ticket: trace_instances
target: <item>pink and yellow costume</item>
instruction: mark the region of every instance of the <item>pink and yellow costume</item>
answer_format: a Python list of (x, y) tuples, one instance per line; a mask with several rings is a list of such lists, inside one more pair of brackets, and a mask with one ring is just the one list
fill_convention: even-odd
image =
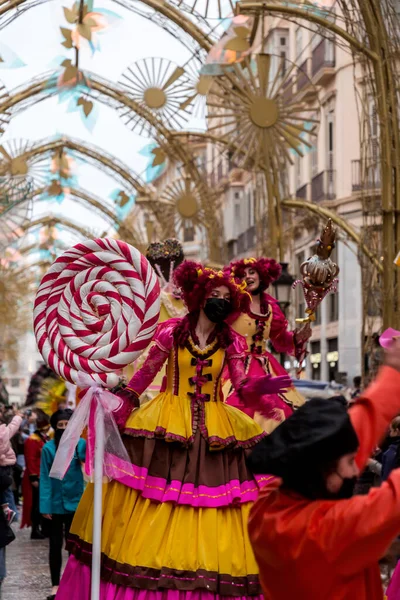
[[(123, 404), (116, 416), (118, 422), (123, 423), (136, 401), (163, 366), (167, 362), (167, 388), (152, 400), (133, 411), (125, 423), (123, 440), (132, 464), (134, 475), (116, 457), (111, 457), (120, 473), (119, 478), (104, 486), (103, 500), (101, 600), (227, 600), (250, 598), (261, 600), (257, 567), (249, 541), (247, 527), (249, 511), (260, 487), (269, 477), (255, 478), (246, 466), (246, 452), (266, 434), (251, 418), (222, 401), (221, 376), (225, 365), (229, 370), (231, 381), (243, 398), (252, 391), (244, 371), (245, 348), (242, 339), (226, 325), (217, 326), (204, 349), (200, 349), (189, 317), (168, 320), (161, 324), (144, 366), (130, 380)], [(78, 508), (71, 529), (70, 556), (56, 600), (89, 600), (92, 541), (93, 486), (89, 484)], [(186, 338), (176, 332), (186, 329)]]
[[(160, 288), (161, 286), (160, 299), (161, 303), (160, 308), (159, 323), (162, 323), (172, 318), (182, 317), (187, 314), (187, 310), (173, 283), (173, 272), (180, 265), (184, 259), (183, 248), (179, 240), (173, 238), (169, 238), (162, 242), (152, 242), (147, 250), (146, 257), (159, 276)], [(142, 403), (153, 398), (162, 390), (165, 383), (165, 368), (157, 374), (152, 382), (147, 388), (140, 399)], [(146, 350), (134, 364), (126, 371), (126, 375), (130, 378), (134, 372), (140, 369), (148, 355)]]
[[(276, 300), (264, 291), (260, 292), (260, 314), (255, 313), (250, 309), (234, 316), (229, 321), (234, 330), (247, 340), (247, 350), (245, 362), (246, 375), (250, 378), (258, 378), (268, 374), (274, 377), (286, 374), (285, 369), (272, 354), (268, 349), (267, 344), (270, 340), (276, 352), (289, 354), (298, 358), (303, 355), (305, 342), (296, 340), (295, 332), (288, 331), (288, 323)], [(277, 425), (291, 415), (293, 411), (304, 403), (305, 399), (292, 385), (285, 393), (269, 394), (262, 399), (269, 404), (268, 411), (263, 416), (245, 404), (237, 393), (232, 387), (227, 371), (224, 375), (224, 395), (228, 404), (241, 410), (256, 420), (266, 432), (270, 433)], [(244, 267), (254, 264), (254, 269), (259, 270), (260, 278), (265, 288), (275, 279), (279, 278), (280, 270), (280, 265), (273, 260), (263, 259), (246, 259), (232, 263), (228, 269), (233, 276), (242, 278)]]

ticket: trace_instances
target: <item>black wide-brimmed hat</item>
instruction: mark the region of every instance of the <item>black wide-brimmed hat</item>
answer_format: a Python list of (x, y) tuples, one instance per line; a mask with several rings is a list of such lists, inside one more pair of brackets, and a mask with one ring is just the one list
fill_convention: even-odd
[(324, 399), (316, 398), (307, 402), (270, 434), (257, 444), (248, 458), (248, 465), (253, 473), (274, 475), (283, 479), (284, 484), (297, 481), (304, 476), (308, 479), (325, 467), (347, 454), (356, 451), (359, 445), (358, 439), (350, 420), (346, 406), (334, 399)]

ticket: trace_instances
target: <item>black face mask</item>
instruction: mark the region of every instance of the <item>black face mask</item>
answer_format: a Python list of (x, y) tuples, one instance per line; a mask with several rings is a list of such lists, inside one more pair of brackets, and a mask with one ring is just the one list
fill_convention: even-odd
[(58, 446), (62, 436), (65, 430), (66, 429), (56, 429), (55, 431), (54, 438), (56, 446)]
[(209, 320), (214, 323), (219, 323), (224, 321), (228, 317), (231, 312), (232, 308), (231, 302), (227, 300), (219, 298), (208, 298), (204, 307), (204, 312)]

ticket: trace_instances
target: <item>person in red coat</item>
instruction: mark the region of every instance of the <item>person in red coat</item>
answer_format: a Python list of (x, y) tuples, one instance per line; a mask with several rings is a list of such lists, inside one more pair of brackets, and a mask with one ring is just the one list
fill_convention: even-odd
[(260, 580), (266, 600), (383, 600), (383, 593), (378, 562), (400, 532), (400, 469), (394, 470), (381, 488), (374, 488), (366, 496), (352, 496), (355, 481), (375, 449), (383, 438), (391, 421), (400, 411), (400, 341), (396, 339), (386, 353), (386, 364), (375, 381), (348, 411), (343, 405), (335, 401), (317, 399), (309, 401), (256, 446), (249, 458), (249, 466), (254, 473), (270, 473), (272, 481), (263, 489), (250, 514), (249, 525), (250, 538), (260, 570)]
[(41, 518), (39, 508), (39, 483), (41, 454), (44, 444), (49, 440), (48, 433), (50, 426), (50, 421), (48, 416), (41, 410), (37, 408), (37, 420), (35, 432), (25, 441), (24, 452), (26, 465), (22, 482), (23, 506), (21, 528), (28, 527), (32, 527), (31, 535), (31, 539), (42, 539), (45, 537), (42, 533), (40, 527)]

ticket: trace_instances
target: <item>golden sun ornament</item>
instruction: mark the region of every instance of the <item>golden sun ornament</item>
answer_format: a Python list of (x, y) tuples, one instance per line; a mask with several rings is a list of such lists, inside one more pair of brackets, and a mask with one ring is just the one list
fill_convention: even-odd
[(201, 195), (195, 183), (187, 178), (180, 178), (174, 181), (164, 189), (160, 197), (160, 202), (174, 208), (176, 225), (178, 229), (182, 230), (188, 226), (199, 226), (202, 222)]
[(42, 155), (35, 155), (32, 151), (35, 146), (34, 142), (22, 139), (16, 140), (11, 139), (0, 146), (0, 178), (3, 178), (3, 186), (5, 183), (5, 179), (20, 176), (22, 184), (22, 177), (26, 178), (28, 187), (38, 188), (43, 186), (47, 180), (49, 168), (48, 158)]
[(173, 3), (178, 6), (182, 10), (205, 18), (214, 19), (220, 19), (228, 17), (233, 13), (236, 0), (173, 0)]
[[(303, 101), (304, 87), (304, 74), (294, 66), (290, 68), (278, 57), (268, 54), (257, 54), (254, 60), (246, 58), (242, 66), (236, 64), (230, 65), (230, 70), (224, 77), (229, 94), (214, 89), (208, 101), (209, 113), (209, 131), (215, 133), (231, 144), (234, 149), (233, 161), (238, 165), (247, 168), (262, 165), (269, 171), (276, 158), (293, 163), (294, 155), (303, 156), (305, 149), (310, 151), (313, 147), (313, 140), (317, 135), (318, 107), (311, 108)], [(275, 61), (274, 72), (272, 68), (274, 57), (279, 63)]]
[(207, 98), (213, 85), (215, 85), (215, 79), (208, 75), (201, 74), (197, 68), (192, 64), (187, 64), (185, 69), (189, 79), (189, 88), (187, 92), (187, 97), (180, 105), (180, 110), (189, 110), (194, 117), (198, 118), (205, 118), (207, 110)]
[[(164, 58), (152, 57), (138, 60), (126, 69), (119, 83), (127, 95), (150, 112), (156, 117), (162, 120), (167, 128), (178, 129), (187, 121), (188, 115), (187, 111), (182, 110), (181, 106), (187, 99), (191, 89), (189, 78), (186, 74), (184, 68)], [(140, 134), (152, 127), (130, 109), (122, 108), (121, 117), (132, 130), (137, 130)]]

